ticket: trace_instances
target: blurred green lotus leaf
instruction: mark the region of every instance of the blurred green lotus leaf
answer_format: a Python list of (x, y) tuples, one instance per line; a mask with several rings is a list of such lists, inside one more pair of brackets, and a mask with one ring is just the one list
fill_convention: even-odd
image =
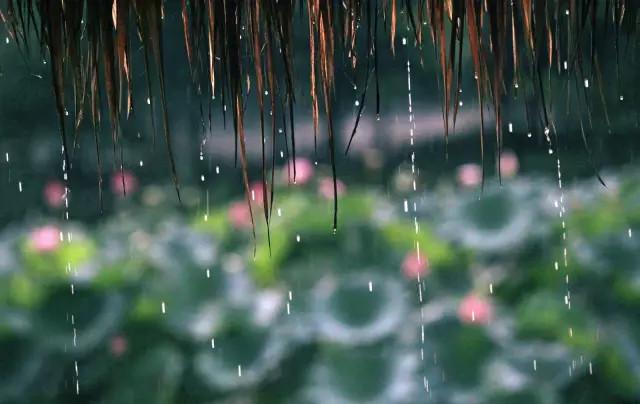
[(572, 307), (570, 311), (562, 300), (562, 296), (554, 294), (548, 291), (543, 290), (532, 294), (521, 302), (517, 309), (517, 322), (516, 327), (519, 337), (549, 340), (560, 340), (569, 346), (584, 349), (588, 352), (593, 352), (597, 345), (595, 328), (591, 326), (587, 313), (579, 307)]
[(94, 277), (97, 271), (95, 264), (90, 261), (96, 254), (96, 246), (94, 242), (85, 235), (74, 232), (74, 237), (72, 241), (62, 241), (54, 248), (41, 251), (35, 248), (29, 240), (25, 240), (22, 245), (22, 256), (26, 271), (30, 273), (35, 277), (42, 281), (59, 282), (74, 278), (78, 281), (88, 281)]
[(452, 197), (440, 223), (440, 231), (445, 237), (477, 252), (489, 254), (494, 254), (507, 252), (512, 253), (523, 246), (527, 242), (540, 237), (551, 229), (551, 222), (543, 207), (543, 199), (540, 194), (544, 187), (524, 180), (510, 182), (504, 186), (491, 185), (486, 187), (481, 197), (474, 193), (469, 193)]
[(599, 204), (594, 207), (587, 207), (583, 209), (578, 208), (574, 209), (568, 217), (568, 226), (575, 231), (586, 236), (591, 237), (601, 235), (614, 229), (622, 229), (627, 222), (625, 216), (621, 214), (621, 210), (619, 204), (614, 201), (603, 199), (601, 204)]
[(484, 384), (491, 386), (497, 391), (515, 393), (522, 393), (530, 390), (557, 391), (568, 385), (575, 375), (585, 372), (588, 366), (588, 357), (582, 355), (580, 361), (576, 361), (574, 353), (566, 346), (558, 343), (526, 342), (513, 341), (506, 345), (487, 368), (487, 380)]
[(502, 325), (496, 324), (494, 320), (486, 325), (465, 323), (458, 316), (458, 300), (446, 298), (430, 302), (422, 307), (420, 320), (424, 329), (424, 335), (418, 339), (418, 349), (425, 355), (422, 363), (430, 388), (436, 391), (444, 389), (448, 394), (454, 391), (458, 391), (465, 396), (472, 391), (474, 387), (480, 385), (481, 379), (485, 372), (485, 366), (498, 349), (501, 337)]
[(114, 374), (115, 380), (113, 387), (108, 393), (107, 402), (117, 404), (134, 404), (146, 402), (161, 404), (170, 404), (176, 402), (185, 366), (184, 359), (178, 349), (168, 345), (158, 345), (143, 352), (118, 372)]
[(417, 241), (419, 244), (421, 253), (427, 257), (430, 265), (437, 269), (441, 265), (445, 265), (452, 262), (455, 257), (455, 253), (449, 244), (435, 235), (426, 223), (421, 223), (418, 234), (415, 233), (413, 225), (408, 223), (396, 222), (393, 222), (382, 225), (381, 230), (385, 239), (391, 247), (396, 249), (401, 252), (411, 251), (415, 251)]
[(8, 296), (10, 301), (15, 305), (27, 308), (35, 308), (42, 300), (46, 293), (46, 289), (37, 281), (31, 278), (28, 274), (22, 273), (16, 273), (10, 278), (9, 283)]
[(373, 342), (394, 333), (401, 322), (405, 319), (408, 312), (406, 294), (401, 283), (391, 278), (374, 273), (364, 271), (359, 274), (335, 277), (331, 276), (321, 280), (314, 288), (315, 312), (314, 320), (321, 340), (348, 345), (360, 345)]
[(192, 221), (192, 226), (195, 230), (206, 233), (210, 233), (220, 239), (223, 239), (227, 237), (231, 234), (227, 211), (223, 209), (215, 209), (206, 214), (202, 214), (195, 217)]
[(125, 298), (119, 292), (100, 292), (85, 288), (74, 288), (73, 294), (68, 287), (54, 291), (40, 306), (38, 310), (34, 313), (33, 334), (41, 346), (63, 353), (74, 354), (82, 354), (92, 350), (101, 344), (107, 336), (119, 326), (124, 316)]
[(417, 395), (419, 375), (417, 373), (417, 358), (414, 352), (409, 352), (391, 343), (383, 343), (353, 347), (347, 347), (336, 345), (327, 345), (322, 348), (317, 362), (314, 366), (307, 382), (307, 387), (303, 390), (299, 401), (305, 403), (381, 403), (409, 403)]
[(625, 395), (631, 397), (638, 397), (640, 394), (640, 346), (638, 342), (637, 335), (633, 333), (633, 327), (637, 324), (624, 324), (616, 320), (609, 323), (610, 326), (616, 326), (610, 332), (606, 332), (608, 335), (607, 341), (601, 345), (601, 353), (593, 370), (595, 372), (602, 372), (608, 384), (615, 386), (615, 390), (621, 392)]
[(23, 336), (28, 335), (32, 328), (32, 320), (30, 315), (30, 311), (20, 308), (0, 307), (0, 338), (22, 337)]
[(143, 286), (142, 292), (138, 297), (133, 314), (136, 319), (154, 319), (160, 322), (176, 335), (202, 341), (208, 337), (220, 324), (223, 319), (227, 287), (227, 276), (218, 266), (200, 269), (193, 266), (157, 268)]
[(640, 270), (640, 243), (637, 238), (631, 237), (621, 232), (613, 233), (610, 232), (601, 236), (582, 241), (574, 250), (574, 254), (581, 266), (606, 274), (616, 273), (618, 274), (623, 273), (628, 274), (633, 271)]
[(4, 229), (0, 235), (0, 279), (16, 271), (20, 268), (16, 245), (18, 241), (16, 237), (17, 230), (13, 228), (9, 227)]
[(39, 349), (33, 347), (32, 342), (23, 337), (17, 336), (11, 336), (9, 337), (0, 339), (0, 352), (2, 352), (2, 360), (0, 360), (0, 402), (18, 402), (21, 400), (28, 400), (30, 391), (39, 381), (45, 358), (45, 354)]
[(264, 381), (267, 377), (274, 376), (282, 359), (287, 351), (291, 348), (290, 342), (275, 328), (263, 327), (251, 322), (243, 322), (229, 325), (226, 329), (221, 330), (211, 340), (210, 346), (202, 349), (195, 355), (193, 364), (196, 377), (213, 392), (223, 392), (252, 387)]
[(253, 259), (250, 263), (253, 277), (260, 286), (266, 286), (271, 285), (278, 280), (279, 270), (284, 263), (295, 241), (292, 234), (282, 227), (279, 227), (270, 232), (270, 240), (267, 240), (266, 234), (261, 233), (257, 235), (256, 247)]
[(214, 265), (218, 257), (218, 247), (217, 243), (210, 235), (192, 231), (181, 222), (168, 221), (162, 225), (153, 241), (150, 245), (147, 252), (151, 264), (157, 267), (169, 271), (179, 271), (187, 267), (203, 269)]
[(142, 229), (132, 230), (125, 232), (118, 228), (107, 227), (98, 232), (99, 238), (97, 242), (98, 250), (98, 260), (100, 264), (100, 268), (92, 282), (92, 285), (103, 289), (120, 288), (140, 282), (145, 271), (149, 266), (145, 256), (151, 242), (151, 235)]

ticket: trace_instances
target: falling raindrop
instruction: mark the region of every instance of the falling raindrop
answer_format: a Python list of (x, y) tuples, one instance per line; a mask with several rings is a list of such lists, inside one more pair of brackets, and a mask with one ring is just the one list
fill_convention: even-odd
[(165, 303), (163, 300), (161, 303), (161, 310), (162, 314), (166, 314), (166, 308)]

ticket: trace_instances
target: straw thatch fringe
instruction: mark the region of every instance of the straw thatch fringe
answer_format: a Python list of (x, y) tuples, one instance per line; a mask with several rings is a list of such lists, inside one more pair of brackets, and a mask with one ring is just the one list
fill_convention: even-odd
[[(608, 118), (596, 37), (602, 33), (613, 32), (618, 80), (620, 36), (636, 34), (639, 1), (628, 0), (298, 0), (181, 0), (181, 14), (186, 52), (194, 87), (206, 99), (222, 97), (222, 104), (231, 106), (236, 142), (236, 157), (240, 158), (245, 192), (249, 200), (249, 183), (244, 126), (244, 112), (251, 83), (255, 83), (255, 96), (259, 111), (262, 146), (262, 176), (264, 218), (269, 223), (273, 201), (273, 171), (277, 118), (289, 125), (288, 142), (295, 162), (294, 104), (296, 100), (293, 65), (292, 25), (298, 8), (302, 17), (308, 20), (310, 79), (309, 91), (315, 139), (322, 108), (327, 124), (327, 135), (334, 182), (334, 229), (337, 225), (335, 149), (332, 100), (336, 51), (340, 50), (354, 70), (364, 57), (366, 68), (365, 84), (351, 139), (355, 135), (371, 74), (375, 74), (376, 108), (379, 113), (380, 97), (378, 62), (379, 26), (386, 28), (391, 51), (395, 54), (398, 26), (403, 22), (412, 29), (414, 45), (422, 49), (426, 26), (433, 43), (441, 77), (445, 139), (455, 127), (462, 75), (462, 57), (466, 39), (473, 64), (481, 119), (480, 148), (484, 162), (484, 103), (491, 105), (495, 116), (495, 134), (498, 154), (502, 146), (502, 105), (506, 95), (521, 92), (535, 99), (546, 134), (556, 131), (543, 81), (543, 71), (566, 71), (577, 83), (587, 80), (597, 83), (607, 122)], [(163, 0), (6, 0), (1, 16), (11, 35), (23, 50), (29, 51), (29, 35), (34, 33), (49, 57), (65, 161), (69, 167), (69, 142), (65, 119), (67, 112), (65, 89), (70, 85), (73, 90), (74, 132), (81, 126), (86, 106), (90, 109), (98, 156), (100, 152), (98, 132), (101, 124), (101, 92), (106, 96), (114, 153), (119, 143), (121, 118), (131, 115), (133, 100), (130, 48), (137, 36), (143, 46), (152, 121), (158, 99), (172, 177), (179, 195), (179, 184), (172, 150), (166, 102), (162, 28), (164, 9)], [(265, 131), (270, 131), (272, 161), (267, 161)], [(591, 120), (590, 103), (585, 93), (582, 101)], [(265, 112), (268, 108), (271, 126), (266, 125)], [(365, 42), (366, 54), (357, 53)], [(585, 149), (591, 154), (585, 137)], [(294, 163), (293, 182), (297, 175)]]

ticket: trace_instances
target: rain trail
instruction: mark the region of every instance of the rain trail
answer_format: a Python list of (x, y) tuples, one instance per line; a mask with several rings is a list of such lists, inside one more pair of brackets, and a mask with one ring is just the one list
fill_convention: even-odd
[[(407, 79), (408, 109), (409, 131), (412, 189), (417, 196), (416, 176), (417, 178), (415, 151), (415, 131), (416, 127), (412, 101), (411, 72), (411, 62), (407, 53), (407, 59), (406, 63)], [(425, 350), (424, 346), (425, 342), (425, 334), (423, 298), (423, 286), (420, 274), (418, 272), (417, 281), (417, 291), (420, 307), (420, 339), (420, 359), (424, 364)], [(418, 239), (419, 231), (419, 226), (417, 216), (417, 205), (415, 200), (412, 205), (413, 215), (413, 220), (415, 235), (414, 243), (416, 256), (419, 262), (423, 259), (420, 250), (420, 244)], [(425, 392), (429, 393), (429, 382), (425, 374), (423, 375)], [(405, 213), (409, 213), (409, 204), (406, 198), (403, 202), (403, 209)], [(407, 43), (406, 38), (403, 38), (402, 42), (405, 47)]]

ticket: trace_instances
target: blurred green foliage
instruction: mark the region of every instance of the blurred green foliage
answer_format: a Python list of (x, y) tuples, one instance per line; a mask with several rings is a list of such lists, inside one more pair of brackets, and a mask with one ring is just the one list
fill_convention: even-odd
[[(639, 225), (637, 172), (628, 172), (612, 177), (607, 189), (583, 182), (565, 190), (567, 241), (562, 241), (562, 223), (555, 205), (560, 195), (555, 184), (532, 178), (509, 179), (501, 186), (487, 184), (481, 200), (476, 189), (452, 188), (449, 183), (437, 185), (432, 192), (405, 204), (370, 190), (348, 189), (340, 198), (339, 231), (331, 233), (332, 203), (316, 191), (317, 182), (283, 188), (277, 196), (268, 236), (260, 205), (254, 202), (255, 238), (240, 199), (188, 215), (173, 213), (161, 203), (149, 206), (144, 194), (158, 189), (141, 190), (143, 203), (124, 203), (120, 212), (91, 227), (47, 218), (4, 230), (0, 237), (0, 353), (0, 403), (81, 401), (119, 403), (223, 402), (357, 403), (478, 402), (632, 402), (640, 397), (640, 327), (635, 320), (640, 306), (640, 245), (631, 230)], [(422, 260), (411, 261), (418, 243)], [(415, 233), (414, 213), (420, 225)]]

